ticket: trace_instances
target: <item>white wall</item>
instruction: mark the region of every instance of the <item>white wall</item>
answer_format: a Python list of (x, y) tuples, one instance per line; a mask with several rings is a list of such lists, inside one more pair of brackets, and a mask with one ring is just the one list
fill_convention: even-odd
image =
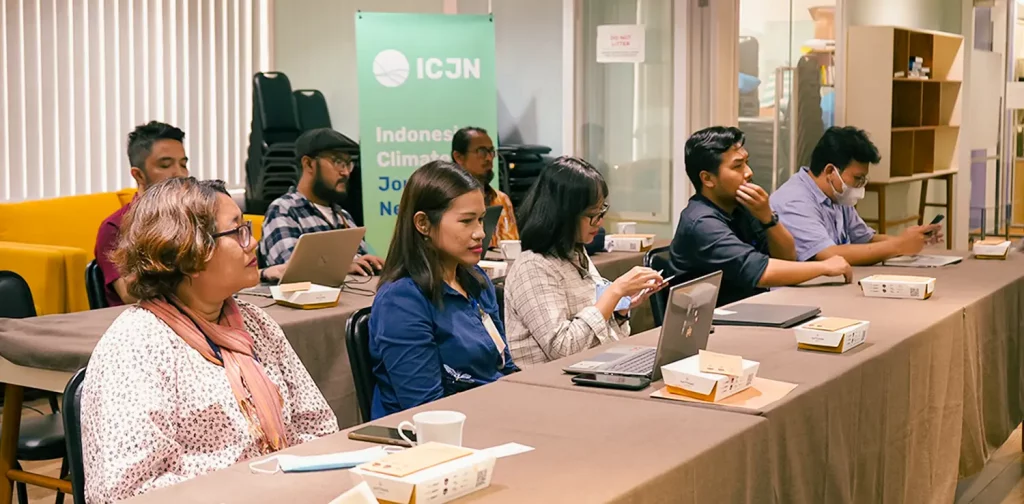
[(314, 88), (323, 92), (327, 101), (334, 129), (354, 138), (358, 138), (358, 87), (356, 75), (355, 18), (356, 11), (439, 13), (443, 12), (443, 0), (279, 0), (274, 3), (274, 17), (272, 21), (274, 31), (272, 64), (275, 70), (284, 72), (290, 79), (293, 89)]
[[(562, 25), (561, 2), (553, 0), (493, 0), (495, 27), (498, 91), (498, 133), (502, 142), (543, 144), (552, 147), (554, 154), (561, 154), (562, 102)], [(321, 90), (327, 99), (334, 128), (354, 138), (358, 137), (358, 93), (355, 66), (356, 59), (354, 19), (356, 11), (442, 13), (444, 0), (277, 0), (274, 10), (274, 68), (288, 75), (294, 89), (313, 88)], [(487, 13), (487, 0), (458, 0), (458, 13), (481, 14)]]

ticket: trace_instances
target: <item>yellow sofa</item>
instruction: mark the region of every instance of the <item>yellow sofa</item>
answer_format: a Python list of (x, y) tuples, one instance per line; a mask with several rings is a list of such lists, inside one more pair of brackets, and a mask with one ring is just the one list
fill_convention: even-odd
[[(119, 191), (13, 203), (0, 203), (0, 270), (11, 270), (24, 277), (31, 290), (38, 315), (73, 312), (89, 309), (85, 283), (85, 270), (88, 263), (94, 259), (94, 249), (97, 232), (104, 219), (131, 200), (137, 190), (133, 188)], [(246, 214), (246, 219), (253, 221), (254, 238), (258, 240), (261, 235), (263, 216)]]

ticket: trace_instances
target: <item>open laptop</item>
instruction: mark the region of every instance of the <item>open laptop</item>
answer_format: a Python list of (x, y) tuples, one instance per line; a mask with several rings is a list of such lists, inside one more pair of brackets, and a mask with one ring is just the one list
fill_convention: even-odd
[(781, 328), (789, 328), (819, 315), (821, 311), (819, 307), (809, 306), (768, 304), (739, 302), (714, 310), (714, 324), (719, 325), (748, 326), (755, 326)]
[(483, 242), (483, 250), (481, 254), (481, 260), (484, 260), (493, 238), (498, 222), (503, 210), (501, 205), (487, 207), (484, 219), (484, 228), (485, 236)]
[[(310, 282), (329, 287), (340, 287), (347, 277), (349, 268), (355, 257), (365, 233), (365, 228), (359, 227), (307, 233), (300, 236), (288, 261), (280, 283)], [(240, 294), (263, 296), (270, 296), (269, 285), (264, 284), (259, 286), (241, 290)]]
[(669, 300), (657, 347), (635, 346), (619, 346), (583, 361), (577, 362), (563, 369), (566, 373), (575, 374), (585, 373), (648, 377), (653, 381), (661, 380), (661, 366), (698, 354), (699, 350), (706, 348), (722, 275), (721, 270), (673, 287), (669, 293)]

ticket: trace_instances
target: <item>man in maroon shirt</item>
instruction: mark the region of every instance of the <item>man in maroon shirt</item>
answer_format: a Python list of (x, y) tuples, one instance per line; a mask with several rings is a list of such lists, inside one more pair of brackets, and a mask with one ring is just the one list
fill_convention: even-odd
[[(149, 186), (164, 180), (176, 177), (185, 177), (189, 175), (183, 141), (185, 134), (181, 129), (161, 122), (153, 121), (137, 127), (128, 136), (127, 153), (131, 167), (130, 172), (138, 186), (138, 193), (142, 193)], [(109, 254), (116, 248), (119, 236), (121, 220), (135, 199), (115, 212), (102, 223), (99, 229), (94, 253), (104, 278), (106, 299), (111, 307), (136, 302), (127, 292), (125, 284), (116, 268), (109, 259)]]

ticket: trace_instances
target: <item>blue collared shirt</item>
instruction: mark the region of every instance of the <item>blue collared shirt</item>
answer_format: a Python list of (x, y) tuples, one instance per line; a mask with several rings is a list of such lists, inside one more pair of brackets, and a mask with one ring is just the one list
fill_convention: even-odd
[[(375, 419), (429, 402), (464, 390), (495, 381), (505, 375), (518, 370), (509, 351), (493, 285), (487, 279), (487, 285), (478, 297), (468, 299), (444, 284), (443, 308), (436, 307), (408, 276), (380, 287), (373, 303), (369, 324), (370, 334), (369, 341), (371, 362), (377, 381), (370, 414)], [(505, 344), (504, 363), (482, 320), (481, 310), (490, 317)], [(477, 267), (477, 273), (486, 279), (486, 274)]]
[(794, 237), (798, 261), (812, 260), (818, 253), (832, 246), (851, 244), (861, 244), (870, 242), (875, 233), (858, 214), (855, 208), (837, 204), (819, 188), (806, 167), (804, 167), (774, 192), (770, 197), (770, 206), (778, 215), (780, 221)]

